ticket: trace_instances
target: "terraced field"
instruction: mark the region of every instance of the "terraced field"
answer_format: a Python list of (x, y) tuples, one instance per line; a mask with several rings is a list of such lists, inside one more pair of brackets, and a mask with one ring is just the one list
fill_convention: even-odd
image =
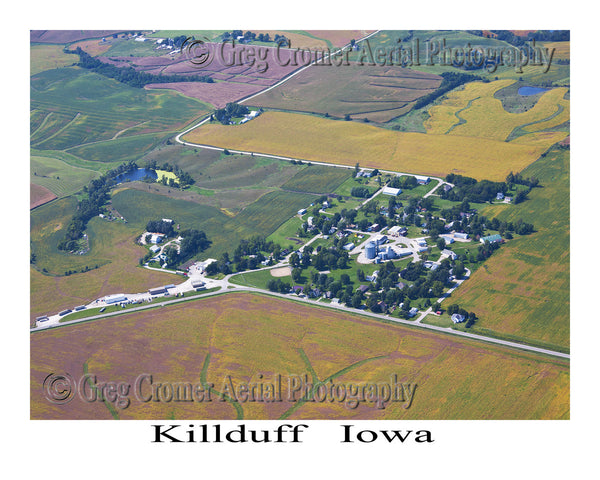
[(457, 135), (437, 135), (392, 131), (354, 122), (338, 121), (298, 114), (279, 112), (267, 112), (252, 121), (240, 126), (226, 126), (215, 124), (206, 124), (182, 137), (185, 141), (239, 150), (280, 155), (312, 161), (341, 164), (352, 166), (359, 162), (361, 166), (437, 176), (444, 176), (451, 172), (458, 173), (480, 179), (503, 180), (510, 171), (520, 171), (537, 159), (547, 148), (566, 137), (567, 133), (557, 132), (523, 138), (515, 142), (507, 142), (475, 137), (461, 137)]
[[(184, 419), (291, 419), (565, 419), (569, 419), (569, 366), (565, 363), (497, 347), (487, 346), (395, 325), (384, 324), (362, 317), (274, 298), (248, 294), (228, 294), (161, 309), (37, 333), (31, 336), (31, 417), (49, 419)], [(43, 398), (42, 382), (48, 371), (68, 372), (78, 379), (84, 372), (132, 384), (141, 372), (152, 372), (155, 382), (214, 383), (212, 402), (140, 402), (131, 394), (131, 404), (125, 409), (99, 402), (88, 403), (75, 398), (68, 405), (54, 405)], [(391, 402), (379, 409), (371, 402), (362, 402), (353, 408), (344, 402), (292, 402), (288, 394), (288, 379), (307, 374), (309, 381), (349, 385), (389, 381), (394, 374), (398, 382), (417, 384), (411, 402)], [(283, 375), (284, 389), (280, 402), (223, 402), (218, 399), (229, 376), (235, 385), (241, 382), (273, 381), (277, 374)]]
[[(174, 131), (209, 111), (207, 105), (171, 92), (150, 92), (130, 87), (108, 78), (76, 68), (63, 68), (44, 72), (31, 77), (31, 108), (34, 112), (31, 118), (31, 141), (33, 148), (62, 150), (89, 144), (82, 150), (77, 150), (78, 154), (103, 161), (118, 161), (123, 154), (113, 151), (122, 149), (122, 137), (145, 133)], [(127, 145), (129, 154), (139, 155), (157, 142), (146, 138)], [(94, 143), (109, 140), (106, 144)]]

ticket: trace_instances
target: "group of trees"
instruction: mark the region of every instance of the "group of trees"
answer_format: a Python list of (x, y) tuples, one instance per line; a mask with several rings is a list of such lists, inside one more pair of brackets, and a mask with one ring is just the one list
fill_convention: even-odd
[(252, 41), (256, 41), (268, 43), (273, 42), (279, 45), (286, 46), (290, 46), (290, 41), (284, 35), (276, 34), (272, 39), (269, 33), (261, 33), (257, 34), (250, 31), (243, 32), (242, 30), (234, 30), (231, 32), (224, 32), (222, 35), (222, 41), (229, 41), (234, 39), (242, 43), (247, 43)]
[(255, 236), (249, 239), (242, 239), (234, 251), (232, 256), (227, 252), (223, 253), (217, 261), (210, 264), (205, 268), (208, 275), (214, 275), (218, 273), (227, 274), (255, 269), (259, 267), (261, 262), (267, 260), (267, 255), (275, 262), (279, 260), (282, 254), (282, 250), (280, 245), (272, 241), (268, 241), (263, 237), (259, 236)]
[(162, 220), (152, 220), (148, 221), (146, 227), (146, 231), (156, 233), (160, 233), (165, 235), (169, 237), (173, 236), (174, 234), (173, 222), (166, 221)]
[(393, 176), (391, 180), (389, 181), (388, 186), (392, 188), (399, 188), (405, 190), (409, 190), (415, 188), (418, 184), (415, 176)]
[(71, 220), (67, 227), (64, 239), (59, 242), (58, 249), (65, 251), (72, 251), (76, 249), (78, 245), (78, 240), (81, 238), (89, 220), (100, 213), (103, 206), (110, 199), (109, 195), (110, 189), (118, 175), (137, 169), (137, 164), (133, 161), (122, 164), (96, 179), (91, 180), (89, 184), (83, 188), (83, 192), (87, 195), (78, 202), (77, 211)]
[(228, 125), (231, 121), (232, 117), (241, 117), (248, 114), (250, 110), (245, 106), (237, 103), (231, 102), (226, 104), (224, 108), (215, 110), (215, 111), (211, 117), (211, 120), (216, 120), (225, 125)]
[(368, 188), (364, 186), (356, 186), (351, 188), (351, 196), (362, 198), (367, 198), (371, 196), (371, 190)]
[(135, 70), (134, 68), (128, 66), (118, 67), (111, 64), (105, 63), (90, 55), (79, 47), (74, 50), (65, 49), (65, 53), (75, 54), (79, 55), (80, 60), (77, 64), (79, 67), (87, 69), (99, 74), (116, 80), (127, 85), (138, 88), (142, 88), (146, 85), (153, 83), (186, 82), (196, 82), (213, 83), (214, 81), (210, 76), (202, 75), (157, 75)]
[[(519, 47), (524, 45), (532, 40), (537, 42), (544, 41), (552, 42), (561, 41), (570, 41), (570, 30), (541, 30), (534, 32), (530, 32), (523, 36), (514, 33), (508, 30), (491, 30), (491, 33), (499, 40), (504, 41), (514, 46)], [(467, 32), (480, 36), (485, 36), (490, 37), (490, 34), (484, 35), (483, 31), (479, 30), (470, 30)]]

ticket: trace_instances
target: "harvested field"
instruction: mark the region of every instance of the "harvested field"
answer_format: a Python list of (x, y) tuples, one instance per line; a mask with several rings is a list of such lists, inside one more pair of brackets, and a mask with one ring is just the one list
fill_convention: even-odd
[(290, 276), (291, 274), (291, 268), (289, 267), (280, 267), (282, 268), (278, 268), (270, 270), (270, 272), (271, 276), (276, 277), (281, 277)]
[(570, 60), (570, 41), (564, 41), (562, 42), (547, 42), (543, 43), (543, 47), (547, 48), (551, 51), (554, 48), (554, 53), (553, 58), (556, 59)]
[(48, 189), (38, 185), (31, 183), (30, 186), (30, 210), (44, 204), (58, 197)]
[[(569, 370), (568, 363), (394, 325), (383, 324), (366, 318), (265, 296), (248, 294), (227, 294), (175, 306), (31, 334), (30, 416), (35, 419), (236, 419), (569, 419)], [(50, 403), (43, 397), (42, 382), (49, 372), (67, 372), (78, 380), (85, 372), (97, 376), (98, 381), (123, 382), (134, 385), (139, 375), (152, 372), (154, 382), (171, 383), (214, 384), (212, 401), (192, 402), (143, 402), (131, 393), (127, 408), (100, 402), (84, 402), (78, 396), (64, 406)], [(395, 374), (396, 381), (418, 385), (409, 408), (406, 401), (390, 403), (380, 410), (371, 402), (363, 402), (354, 409), (342, 402), (293, 402), (288, 382), (306, 374), (311, 382), (319, 381), (348, 385), (390, 381)], [(273, 382), (278, 374), (282, 376), (282, 398), (273, 402), (257, 401), (221, 402), (219, 398), (230, 378), (234, 388), (242, 382)]]
[(194, 98), (211, 104), (217, 108), (223, 108), (228, 102), (234, 102), (251, 95), (263, 89), (262, 85), (235, 82), (220, 81), (215, 83), (185, 82), (164, 83), (150, 84), (144, 87), (149, 90), (163, 89), (174, 90), (186, 96)]
[(409, 111), (417, 99), (436, 90), (441, 82), (441, 77), (400, 67), (387, 67), (351, 64), (342, 68), (324, 65), (314, 65), (300, 73), (284, 84), (253, 99), (251, 104), (263, 107), (295, 111), (324, 113), (341, 118), (348, 114), (353, 118), (364, 119), (379, 122), (386, 122)]
[[(242, 62), (239, 61), (239, 44), (235, 49), (229, 44), (224, 44), (206, 43), (210, 55), (210, 61), (200, 66), (193, 64), (186, 53), (175, 55), (165, 55), (153, 57), (107, 57), (98, 57), (101, 61), (119, 67), (131, 67), (137, 70), (157, 74), (186, 76), (193, 75), (206, 75), (214, 78), (217, 82), (213, 84), (196, 82), (184, 86), (181, 82), (152, 84), (146, 88), (169, 88), (222, 108), (226, 103), (239, 100), (277, 82), (303, 65), (301, 58), (294, 59), (292, 50), (261, 46), (245, 46), (265, 53), (264, 60), (242, 56)], [(314, 57), (307, 57), (308, 62)]]
[(267, 112), (252, 121), (240, 126), (205, 125), (187, 134), (183, 139), (189, 142), (239, 150), (287, 156), (300, 159), (353, 166), (358, 162), (362, 166), (411, 173), (443, 176), (452, 172), (480, 179), (503, 180), (510, 171), (520, 171), (533, 162), (550, 146), (566, 137), (566, 133), (558, 132), (517, 138), (516, 142), (505, 142), (482, 138), (471, 138), (454, 135), (435, 135), (407, 132), (395, 132), (355, 122), (337, 121), (304, 115), (280, 112)]

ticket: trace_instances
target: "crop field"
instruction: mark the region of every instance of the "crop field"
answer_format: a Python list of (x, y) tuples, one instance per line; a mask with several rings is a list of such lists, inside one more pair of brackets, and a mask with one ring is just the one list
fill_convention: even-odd
[[(31, 369), (30, 414), (32, 419), (180, 419), (184, 418), (221, 419), (557, 419), (569, 419), (569, 367), (566, 363), (498, 347), (482, 346), (473, 342), (378, 322), (362, 317), (264, 296), (245, 294), (227, 294), (171, 307), (42, 332), (31, 335)], [(43, 398), (42, 383), (49, 371), (68, 372), (77, 378), (85, 372), (104, 379), (133, 384), (141, 372), (152, 372), (155, 382), (214, 383), (212, 401), (194, 402), (141, 402), (131, 395), (129, 407), (124, 409), (108, 403), (86, 403), (77, 398), (65, 405), (52, 404)], [(379, 409), (369, 402), (362, 402), (356, 409), (339, 402), (291, 402), (287, 388), (292, 375), (305, 376), (311, 381), (362, 384), (369, 382), (388, 382), (394, 374), (398, 382), (417, 384), (410, 407), (404, 402), (392, 402)], [(284, 389), (281, 402), (240, 402), (220, 401), (228, 375), (234, 384), (251, 381), (273, 381), (277, 374), (282, 374)]]
[(98, 177), (99, 173), (94, 170), (72, 166), (59, 159), (43, 156), (30, 156), (30, 183), (44, 187), (59, 197), (70, 195), (79, 191), (93, 179)]
[(325, 114), (341, 118), (347, 114), (356, 119), (366, 119), (377, 122), (386, 122), (409, 111), (417, 99), (434, 91), (441, 84), (441, 77), (435, 75), (400, 67), (383, 67), (352, 64), (341, 68), (323, 65), (311, 66), (284, 84), (259, 96), (250, 102), (254, 105), (268, 108)]
[(30, 186), (30, 210), (48, 202), (58, 197), (53, 193), (44, 187), (31, 183)]
[(556, 59), (563, 59), (570, 60), (570, 41), (563, 41), (561, 42), (544, 42), (542, 46), (550, 50), (554, 49), (554, 53), (553, 58)]
[(544, 188), (535, 189), (529, 193), (529, 200), (519, 205), (490, 207), (482, 211), (483, 215), (496, 217), (502, 220), (513, 221), (519, 218), (534, 224), (536, 232), (531, 235), (509, 241), (479, 268), (472, 278), (452, 295), (452, 300), (467, 309), (475, 311), (481, 319), (472, 328), (481, 333), (497, 333), (568, 348), (570, 333), (569, 308), (570, 304), (569, 255), (569, 156), (567, 152), (554, 151), (536, 162), (523, 172), (523, 176), (537, 176)]
[(76, 62), (76, 56), (65, 54), (61, 45), (33, 45), (30, 49), (30, 75), (34, 75), (44, 71), (72, 65)]
[(208, 109), (205, 104), (172, 92), (151, 92), (127, 86), (111, 79), (76, 68), (63, 68), (44, 72), (31, 77), (31, 109), (37, 111), (32, 117), (31, 143), (35, 148), (60, 150), (102, 140), (109, 140), (132, 134), (131, 128), (137, 126), (136, 134), (175, 130), (206, 113)]
[(317, 193), (321, 194), (332, 193), (344, 182), (351, 177), (352, 173), (350, 169), (344, 169), (334, 168), (317, 165), (312, 165), (306, 167), (295, 175), (292, 179), (282, 185), (282, 189), (312, 193)]
[(243, 188), (259, 188), (263, 189), (280, 187), (304, 167), (289, 162), (246, 155), (226, 154), (216, 151), (177, 145), (162, 146), (145, 156), (141, 162), (155, 160), (159, 165), (165, 162), (176, 165), (193, 177), (198, 187), (213, 190), (235, 190)]
[(189, 133), (184, 137), (185, 141), (247, 151), (280, 155), (312, 161), (319, 161), (353, 166), (359, 161), (361, 166), (436, 176), (444, 176), (451, 172), (482, 179), (503, 180), (510, 171), (520, 171), (533, 162), (553, 144), (564, 139), (567, 133), (552, 132), (541, 136), (523, 137), (512, 143), (483, 138), (463, 137), (456, 135), (435, 135), (410, 132), (396, 132), (354, 122), (337, 121), (305, 115), (280, 112), (266, 112), (257, 118), (241, 126), (205, 125)]

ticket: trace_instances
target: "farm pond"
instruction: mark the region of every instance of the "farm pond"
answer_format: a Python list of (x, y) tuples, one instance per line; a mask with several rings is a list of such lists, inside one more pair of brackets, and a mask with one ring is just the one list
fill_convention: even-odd
[(115, 178), (117, 184), (125, 182), (140, 180), (148, 176), (156, 180), (158, 178), (156, 173), (154, 170), (143, 168), (139, 168), (119, 175)]
[(525, 86), (518, 88), (518, 94), (522, 96), (530, 96), (545, 92), (549, 90), (550, 89), (538, 87)]

